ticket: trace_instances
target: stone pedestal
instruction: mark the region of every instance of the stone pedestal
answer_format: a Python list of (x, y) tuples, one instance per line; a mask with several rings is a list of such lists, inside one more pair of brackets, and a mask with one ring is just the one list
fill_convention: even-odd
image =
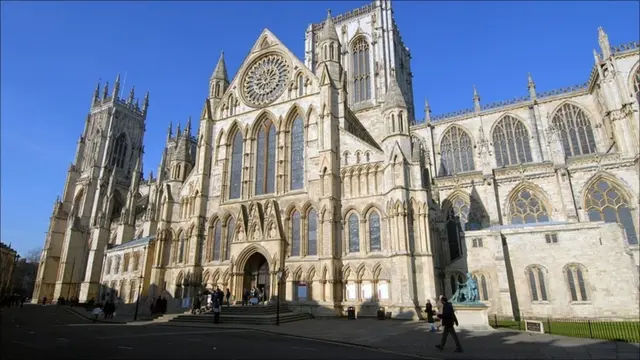
[(464, 303), (453, 303), (454, 310), (459, 323), (459, 325), (456, 329), (471, 331), (495, 331), (489, 324), (488, 315), (488, 306), (481, 303), (466, 304)]

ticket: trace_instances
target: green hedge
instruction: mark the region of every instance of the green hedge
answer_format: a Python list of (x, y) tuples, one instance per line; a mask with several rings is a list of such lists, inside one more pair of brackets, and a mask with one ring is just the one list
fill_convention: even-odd
[[(542, 320), (538, 319), (534, 320), (531, 321), (539, 321), (543, 323), (545, 333), (574, 337), (600, 339), (628, 342), (640, 342), (640, 321), (611, 321), (589, 320), (553, 319)], [(519, 321), (490, 317), (489, 322), (492, 327), (497, 328), (506, 328), (514, 330), (525, 330), (525, 326), (524, 319)]]

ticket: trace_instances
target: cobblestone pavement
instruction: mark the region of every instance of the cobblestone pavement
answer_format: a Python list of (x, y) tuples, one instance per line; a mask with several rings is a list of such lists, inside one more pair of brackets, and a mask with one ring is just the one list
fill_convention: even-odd
[[(330, 320), (308, 320), (284, 324), (277, 326), (256, 326), (255, 330), (272, 332), (290, 336), (309, 338), (348, 343), (383, 349), (395, 352), (439, 359), (636, 359), (640, 357), (640, 345), (606, 341), (500, 330), (481, 332), (460, 332), (459, 336), (465, 353), (453, 353), (455, 347), (451, 338), (448, 339), (444, 350), (440, 351), (434, 347), (440, 342), (441, 333), (429, 333), (427, 323), (411, 321), (361, 319), (355, 320), (334, 319)], [(173, 326), (190, 326), (186, 324), (168, 323)], [(191, 326), (217, 326), (213, 324), (200, 324)]]

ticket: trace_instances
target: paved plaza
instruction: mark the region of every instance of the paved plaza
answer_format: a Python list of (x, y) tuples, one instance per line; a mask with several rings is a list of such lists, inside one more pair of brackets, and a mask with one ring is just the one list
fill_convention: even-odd
[(27, 306), (2, 311), (2, 354), (4, 359), (23, 359), (47, 354), (47, 359), (126, 359), (137, 358), (172, 359), (182, 357), (198, 359), (215, 357), (237, 359), (265, 358), (270, 359), (333, 359), (337, 357), (348, 359), (534, 359), (639, 359), (640, 345), (624, 343), (507, 331), (475, 332), (461, 332), (460, 336), (465, 352), (460, 354), (453, 353), (454, 345), (450, 338), (444, 351), (439, 351), (434, 347), (440, 339), (440, 333), (430, 333), (425, 323), (409, 321), (361, 319), (355, 320), (338, 319), (301, 321), (274, 326), (244, 326), (205, 324), (167, 323), (145, 321), (125, 324), (93, 323), (82, 316), (83, 312), (64, 307), (50, 306)]

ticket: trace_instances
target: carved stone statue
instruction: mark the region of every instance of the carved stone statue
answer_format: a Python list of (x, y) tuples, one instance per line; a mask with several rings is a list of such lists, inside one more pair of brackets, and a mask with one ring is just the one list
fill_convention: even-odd
[(245, 236), (244, 232), (242, 228), (239, 228), (238, 230), (237, 237), (237, 241), (241, 242), (244, 241), (245, 241)]
[(252, 235), (253, 241), (259, 241), (260, 237), (260, 233), (258, 227), (256, 227), (258, 226), (254, 227), (253, 233)]
[(458, 288), (452, 297), (451, 300), (452, 303), (466, 304), (479, 303), (479, 295), (477, 283), (470, 273), (467, 273), (467, 278), (466, 282), (462, 283), (458, 283)]
[(270, 225), (268, 235), (269, 233), (269, 238), (272, 239), (276, 238), (277, 234), (276, 232), (276, 228), (274, 223), (271, 223)]

